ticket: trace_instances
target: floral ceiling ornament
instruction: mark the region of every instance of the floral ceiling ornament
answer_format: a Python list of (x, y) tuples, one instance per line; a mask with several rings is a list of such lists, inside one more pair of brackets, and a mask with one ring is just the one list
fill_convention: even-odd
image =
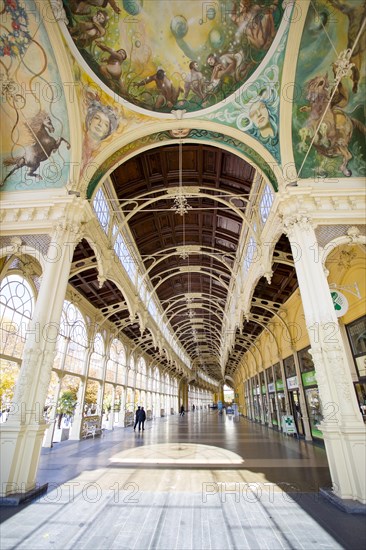
[(185, 259), (189, 258), (190, 253), (187, 248), (188, 247), (184, 247), (182, 251), (179, 255), (179, 256), (181, 259)]
[(183, 193), (181, 190), (178, 195), (175, 196), (174, 201), (174, 205), (170, 208), (175, 211), (175, 213), (180, 215), (183, 216), (188, 213), (188, 211), (193, 207), (188, 204), (187, 198)]
[(343, 250), (340, 252), (340, 256), (338, 264), (339, 267), (343, 267), (347, 269), (349, 269), (351, 265), (352, 260), (357, 257), (357, 256), (356, 252), (352, 249), (350, 250)]

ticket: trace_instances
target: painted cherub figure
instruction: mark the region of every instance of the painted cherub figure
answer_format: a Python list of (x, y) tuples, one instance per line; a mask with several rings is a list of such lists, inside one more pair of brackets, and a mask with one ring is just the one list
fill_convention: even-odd
[(108, 53), (110, 55), (102, 60), (102, 65), (100, 66), (100, 70), (103, 75), (106, 79), (116, 81), (119, 85), (122, 74), (122, 64), (127, 58), (127, 54), (124, 49), (114, 50), (106, 45), (99, 41), (95, 41), (96, 45), (103, 51)]
[(106, 32), (106, 27), (108, 19), (106, 12), (100, 10), (92, 16), (83, 21), (78, 21), (76, 26), (70, 28), (69, 30), (71, 35), (77, 44), (79, 48), (84, 48), (90, 46), (93, 42), (93, 41), (103, 37)]
[(180, 87), (176, 88), (168, 77), (163, 69), (158, 69), (156, 73), (152, 75), (147, 77), (141, 81), (136, 84), (136, 86), (140, 87), (150, 83), (151, 82), (155, 82), (156, 87), (159, 93), (156, 99), (154, 108), (157, 109), (164, 107), (172, 108), (177, 101), (179, 94), (183, 91)]

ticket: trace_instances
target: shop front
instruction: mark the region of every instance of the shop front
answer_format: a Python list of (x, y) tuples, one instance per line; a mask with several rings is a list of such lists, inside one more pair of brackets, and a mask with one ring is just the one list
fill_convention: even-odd
[(299, 436), (305, 436), (305, 432), (303, 423), (302, 418), (302, 414), (300, 402), (299, 383), (298, 378), (296, 374), (296, 370), (294, 358), (292, 355), (284, 360), (284, 365), (286, 377), (286, 383), (288, 391), (290, 408), (290, 413), (294, 418), (297, 430)]
[(250, 403), (250, 397), (249, 390), (248, 385), (249, 387), (249, 381), (246, 381), (244, 384), (244, 388), (245, 406), (245, 413), (246, 417), (251, 418)]
[(269, 367), (266, 372), (268, 384), (269, 407), (272, 423), (272, 427), (278, 428), (279, 422), (277, 413), (276, 400), (275, 384), (274, 379), (272, 367)]
[(360, 409), (366, 423), (366, 315), (348, 324), (346, 327), (352, 353), (355, 364), (357, 376), (357, 380), (354, 381), (354, 385)]
[(277, 426), (280, 427), (281, 423), (281, 417), (287, 414), (286, 405), (286, 400), (284, 390), (284, 383), (282, 379), (280, 365), (279, 363), (274, 365), (274, 369), (275, 389), (277, 397), (277, 407), (279, 418), (277, 416), (277, 422), (278, 422)]
[(254, 420), (260, 422), (261, 422), (261, 401), (260, 390), (259, 385), (255, 384), (254, 379), (253, 380), (253, 406)]
[(310, 425), (312, 437), (318, 439), (323, 439), (323, 435), (319, 427), (319, 425), (323, 418), (322, 409), (316, 378), (316, 374), (312, 358), (310, 354), (310, 347), (308, 347), (298, 352), (299, 361), (303, 386)]
[(266, 386), (262, 384), (261, 389), (262, 396), (263, 412), (264, 420), (265, 424), (269, 424), (269, 411), (267, 399)]
[(302, 379), (304, 390), (310, 425), (311, 431), (313, 438), (323, 439), (323, 435), (320, 429), (319, 430), (319, 425), (323, 418), (321, 403), (319, 395), (319, 391), (317, 385), (316, 379), (316, 375), (315, 371), (309, 371), (311, 372), (302, 373)]
[(268, 425), (269, 423), (269, 413), (267, 395), (266, 383), (265, 381), (264, 372), (259, 373), (259, 378), (261, 393), (262, 403), (263, 419), (264, 423)]
[(288, 390), (291, 413), (295, 421), (296, 426), (297, 430), (299, 436), (304, 436), (305, 432), (302, 419), (302, 413), (300, 403), (300, 396), (298, 380), (297, 375), (291, 377), (286, 380)]

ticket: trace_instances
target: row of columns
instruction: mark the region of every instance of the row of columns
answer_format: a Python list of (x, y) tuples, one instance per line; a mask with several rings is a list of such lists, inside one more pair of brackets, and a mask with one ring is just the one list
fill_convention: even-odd
[[(358, 404), (353, 385), (344, 329), (339, 323), (334, 309), (326, 273), (321, 256), (323, 250), (319, 246), (311, 219), (307, 216), (288, 213), (283, 214), (283, 228), (289, 239), (292, 250), (310, 344), (310, 350), (313, 360), (324, 417), (319, 427), (323, 434), (333, 486), (333, 491), (340, 499), (351, 499), (366, 503), (366, 428)], [(299, 385), (300, 406), (303, 413), (305, 436), (307, 440), (311, 440), (311, 433), (297, 352), (293, 349), (294, 362)], [(284, 390), (286, 412), (290, 415), (290, 406), (283, 359), (278, 357)], [(252, 398), (254, 389), (252, 379), (248, 379), (249, 407), (248, 415), (254, 418)], [(262, 400), (260, 375), (256, 374), (256, 384), (260, 389), (260, 393), (257, 397)], [(264, 370), (267, 399), (269, 404), (268, 381)], [(263, 415), (263, 402), (261, 408)]]
[[(133, 393), (133, 400), (132, 409), (135, 408), (136, 393), (137, 391), (143, 394), (139, 401), (147, 409), (155, 409), (155, 416), (160, 416), (160, 409), (173, 408), (175, 412), (178, 412), (178, 398), (175, 394), (147, 391), (136, 388), (130, 388)], [(84, 404), (87, 379), (79, 378), (80, 382), (77, 397), (77, 401), (69, 436), (69, 440), (76, 440), (80, 439), (81, 428), (84, 417)], [(114, 423), (114, 412), (116, 405), (116, 392), (120, 390), (120, 404), (119, 425), (123, 425), (124, 421), (124, 417), (127, 407), (126, 399), (127, 395), (128, 387), (113, 384), (107, 382), (111, 387), (112, 392), (111, 407), (111, 414), (109, 414), (108, 421), (106, 428), (113, 431)], [(58, 380), (57, 386), (54, 398), (54, 405), (49, 419), (49, 425), (46, 431), (43, 441), (43, 447), (52, 447), (57, 415), (56, 404), (59, 399), (62, 383), (62, 375)], [(99, 413), (103, 410), (103, 403), (105, 392), (105, 381), (100, 381), (96, 405)]]
[[(345, 344), (345, 337), (338, 322), (331, 297), (327, 275), (323, 265), (321, 256), (322, 250), (318, 245), (316, 235), (310, 218), (302, 215), (283, 215), (283, 226), (291, 245), (310, 344), (310, 350), (313, 360), (324, 417), (319, 427), (323, 434), (333, 486), (333, 491), (340, 499), (351, 499), (366, 503), (366, 430), (358, 404), (352, 381), (349, 358)], [(293, 350), (296, 373), (299, 383), (299, 391), (300, 407), (304, 414), (305, 439), (311, 440), (311, 433), (297, 353)], [(278, 357), (284, 390), (286, 412), (290, 415), (290, 406), (283, 359)], [(248, 379), (248, 392), (252, 398), (254, 389), (252, 379)], [(249, 399), (250, 415), (254, 417), (252, 400)], [(269, 403), (268, 382), (265, 377), (266, 383), (267, 402)], [(261, 388), (259, 373), (255, 382)], [(258, 399), (262, 399), (261, 389)]]
[(40, 289), (33, 316), (29, 324), (27, 337), (24, 349), (21, 368), (15, 393), (13, 405), (6, 423), (1, 425), (0, 435), (1, 439), (2, 459), (0, 474), (1, 496), (21, 491), (26, 492), (34, 488), (44, 432), (46, 427), (43, 415), (43, 408), (47, 395), (55, 354), (55, 348), (60, 320), (75, 246), (81, 237), (82, 221), (80, 213), (71, 212), (69, 216), (55, 228), (44, 267)]
[[(75, 247), (83, 236), (84, 214), (84, 206), (77, 201), (65, 209), (65, 218), (55, 227), (44, 263), (40, 289), (36, 303), (33, 317), (28, 327), (20, 371), (12, 408), (6, 422), (0, 425), (0, 441), (2, 452), (2, 458), (0, 470), (0, 497), (17, 492), (27, 492), (34, 489), (42, 444), (47, 426), (43, 414), (55, 357), (58, 332)], [(86, 378), (80, 384), (78, 398), (79, 406), (70, 438), (79, 438), (82, 415), (82, 406), (85, 396)], [(47, 446), (52, 444), (52, 434), (48, 433), (46, 439)], [(104, 383), (100, 390), (99, 401), (103, 402)], [(127, 402), (123, 402), (122, 406), (124, 411)], [(127, 392), (123, 392), (125, 401)], [(89, 361), (89, 354), (84, 360)]]
[[(323, 435), (335, 494), (342, 499), (355, 499), (366, 504), (366, 431), (354, 390), (347, 353), (334, 308), (326, 274), (324, 270), (319, 247), (311, 219), (306, 216), (292, 213), (284, 216), (283, 224), (291, 245), (304, 312), (311, 347), (310, 352), (313, 358), (324, 417), (320, 425)], [(329, 327), (333, 327), (332, 338), (329, 338)], [(299, 366), (297, 361), (296, 366), (299, 375)]]

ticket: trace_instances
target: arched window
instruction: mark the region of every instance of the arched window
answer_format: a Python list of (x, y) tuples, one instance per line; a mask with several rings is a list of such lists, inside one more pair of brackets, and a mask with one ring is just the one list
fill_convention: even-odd
[(102, 189), (99, 189), (96, 194), (93, 203), (93, 207), (96, 213), (96, 215), (104, 231), (108, 234), (108, 229), (110, 221), (110, 212), (105, 195)]
[(152, 379), (153, 373), (151, 367), (149, 367), (147, 368), (146, 381), (146, 389), (149, 391), (153, 391)]
[(253, 237), (254, 236), (251, 236), (248, 243), (245, 257), (244, 259), (244, 263), (245, 271), (249, 271), (250, 266), (254, 258), (257, 249), (256, 242)]
[(123, 345), (121, 343), (120, 353), (119, 351), (118, 360), (118, 369), (117, 380), (119, 384), (124, 384), (125, 386), (126, 382), (127, 362), (126, 351)]
[(168, 374), (166, 372), (164, 382), (164, 390), (163, 390), (165, 394), (169, 394), (170, 392), (170, 378)]
[(260, 213), (263, 224), (267, 221), (271, 207), (273, 202), (274, 196), (270, 187), (267, 183), (266, 185), (263, 192), (263, 194), (260, 203)]
[(136, 388), (141, 389), (141, 359), (143, 358), (140, 358), (137, 363), (136, 380)]
[(129, 387), (134, 388), (135, 382), (135, 362), (133, 357), (130, 357), (130, 367), (128, 371), (128, 383), (127, 383)]
[(118, 366), (118, 346), (120, 343), (118, 340), (114, 339), (110, 347), (109, 359), (108, 359), (106, 367), (106, 382), (115, 382), (117, 374)]
[(160, 384), (160, 372), (158, 368), (156, 367), (154, 370), (154, 390), (155, 392), (159, 392), (161, 391)]
[(103, 374), (104, 352), (105, 352), (104, 347), (104, 343), (102, 335), (99, 333), (97, 333), (94, 340), (93, 347), (93, 352), (90, 358), (89, 377), (96, 378), (100, 380), (103, 378)]
[(136, 383), (136, 387), (140, 389), (146, 389), (146, 365), (145, 361), (143, 357), (139, 358), (137, 374)]
[(87, 338), (85, 321), (80, 311), (75, 305), (70, 302), (65, 300), (63, 306), (63, 310), (60, 325), (59, 335), (56, 347), (56, 355), (54, 363), (54, 368), (78, 374), (84, 374), (86, 353), (87, 353)]
[[(15, 386), (18, 378), (20, 365), (24, 347), (28, 325), (34, 314), (35, 300), (35, 296), (32, 287), (23, 276), (16, 274), (10, 274), (3, 279), (0, 288), (0, 334), (1, 346), (0, 350), (2, 355), (0, 366), (0, 402), (1, 410), (6, 410), (10, 405), (13, 398)], [(1, 418), (4, 422), (5, 415)]]
[(30, 284), (21, 275), (15, 274), (6, 276), (1, 283), (0, 289), (1, 323), (1, 353), (10, 357), (21, 359), (23, 351), (26, 334), (29, 322), (33, 316), (35, 303), (35, 296)]

